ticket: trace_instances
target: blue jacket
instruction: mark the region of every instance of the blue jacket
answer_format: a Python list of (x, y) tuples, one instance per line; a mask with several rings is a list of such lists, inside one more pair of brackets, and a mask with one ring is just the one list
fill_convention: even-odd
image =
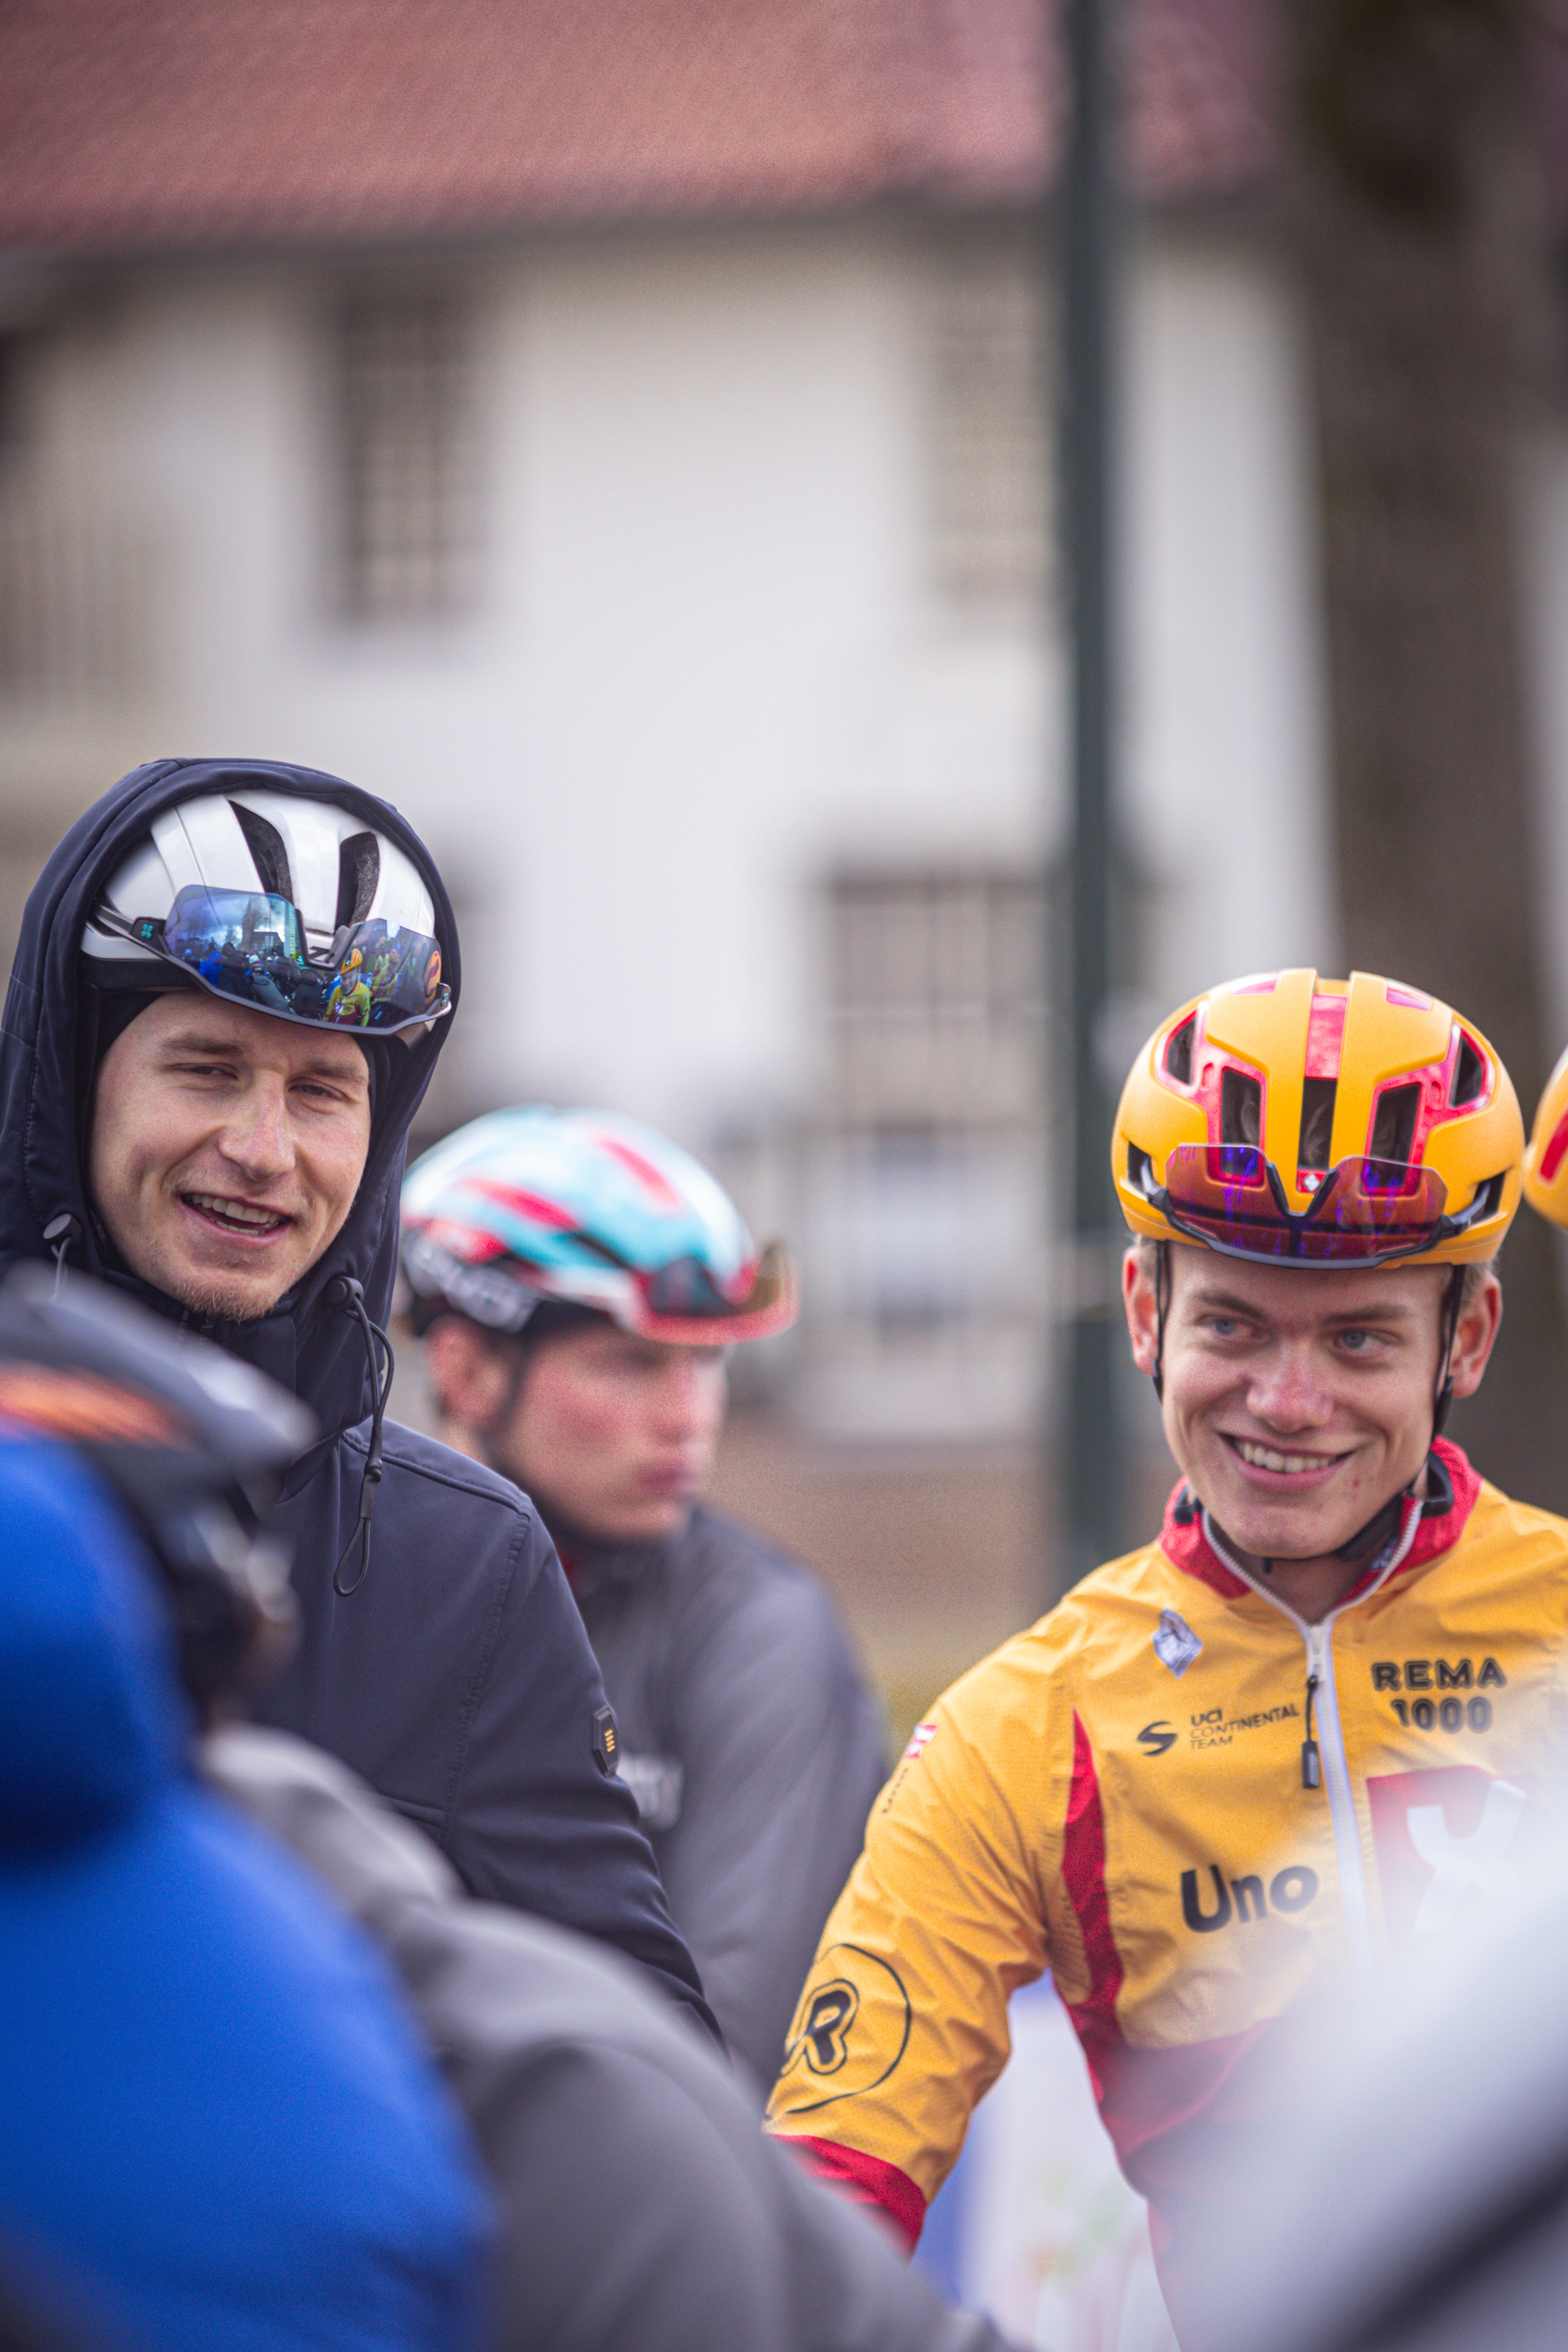
[(167, 1634), (124, 1519), (72, 1453), (0, 1430), (0, 2242), (19, 2284), (70, 2312), (86, 2338), (144, 2352), (458, 2352), (480, 2341), (489, 2219), (461, 2128), (399, 2008), (378, 1955), (279, 1848), (184, 1777), (189, 1718), (175, 1683)]
[[(422, 1436), (389, 1425), (367, 1576), (347, 1599), (333, 1592), (333, 1570), (356, 1526), (372, 1395), (358, 1327), (324, 1297), (335, 1274), (358, 1277), (371, 1318), (384, 1324), (392, 1303), (405, 1143), (449, 1023), (373, 1043), (373, 1132), (365, 1171), (345, 1227), (318, 1264), (268, 1315), (245, 1325), (203, 1323), (204, 1333), (296, 1391), (330, 1434), (295, 1466), (278, 1517), (292, 1545), (303, 1635), (294, 1664), (260, 1709), (265, 1718), (334, 1752), (439, 1843), (472, 1894), (528, 1910), (619, 1947), (717, 2034), (689, 1953), (673, 1926), (631, 1794), (602, 1767), (595, 1721), (606, 1704), (599, 1673), (550, 1539), (527, 1499), (507, 1482)], [(262, 761), (168, 761), (136, 770), (79, 818), (52, 855), (26, 905), (0, 1037), (0, 1264), (50, 1255), (43, 1231), (63, 1211), (79, 1221), (70, 1264), (118, 1284), (156, 1313), (188, 1321), (180, 1307), (128, 1274), (89, 1211), (84, 1182), (85, 1108), (96, 1063), (95, 994), (79, 985), (78, 944), (97, 896), (163, 806), (234, 785), (329, 796), (398, 843), (418, 867), (432, 895), (446, 979), (458, 997), (460, 975), (455, 925), (440, 879), (418, 838), (390, 806), (339, 780)]]

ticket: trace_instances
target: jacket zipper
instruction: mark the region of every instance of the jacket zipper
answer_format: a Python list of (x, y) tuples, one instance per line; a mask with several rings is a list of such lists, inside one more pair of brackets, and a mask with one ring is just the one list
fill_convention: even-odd
[[(1313, 1787), (1324, 1785), (1328, 1798), (1347, 1935), (1353, 1967), (1363, 1976), (1372, 1974), (1374, 1963), (1369, 1893), (1359, 1822), (1341, 1720), (1333, 1667), (1332, 1628), (1341, 1612), (1371, 1599), (1400, 1566), (1413, 1544), (1423, 1516), (1420, 1499), (1412, 1496), (1403, 1529), (1371, 1584), (1352, 1601), (1343, 1601), (1314, 1623), (1305, 1620), (1247, 1572), (1217, 1538), (1206, 1507), (1203, 1514), (1204, 1531), (1215, 1554), (1232, 1573), (1296, 1627), (1304, 1643), (1308, 1671), (1306, 1734), (1302, 1748), (1303, 1786)], [(1318, 1737), (1312, 1737), (1314, 1708)]]
[(1349, 1944), (1354, 1967), (1363, 1974), (1370, 1973), (1373, 1963), (1370, 1906), (1359, 1823), (1344, 1745), (1333, 1668), (1331, 1630), (1338, 1610), (1315, 1623), (1297, 1619), (1305, 1637), (1310, 1678), (1314, 1681), (1322, 1774), (1332, 1824)]

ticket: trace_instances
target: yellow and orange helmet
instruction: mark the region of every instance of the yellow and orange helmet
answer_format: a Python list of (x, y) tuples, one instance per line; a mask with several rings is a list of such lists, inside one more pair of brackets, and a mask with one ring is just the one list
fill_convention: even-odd
[[(1161, 1024), (1138, 1056), (1122, 1094), (1112, 1142), (1113, 1176), (1125, 1219), (1134, 1234), (1304, 1267), (1484, 1262), (1494, 1256), (1519, 1205), (1523, 1127), (1507, 1070), (1480, 1033), (1431, 996), (1373, 974), (1354, 973), (1346, 983), (1300, 968), (1223, 983), (1190, 1002)], [(1568, 1111), (1568, 1079), (1561, 1064), (1562, 1104)], [(1559, 1193), (1568, 1202), (1568, 1169)]]
[(1523, 1190), (1531, 1205), (1550, 1222), (1568, 1229), (1568, 1055), (1566, 1051), (1554, 1067), (1542, 1094), (1524, 1161)]

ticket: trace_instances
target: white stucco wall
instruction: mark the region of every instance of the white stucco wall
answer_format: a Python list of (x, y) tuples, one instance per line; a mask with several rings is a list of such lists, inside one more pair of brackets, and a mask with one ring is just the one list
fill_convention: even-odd
[[(835, 857), (1033, 856), (1064, 838), (1061, 649), (1027, 618), (963, 622), (935, 600), (928, 554), (931, 243), (910, 226), (823, 223), (810, 228), (559, 241), (464, 261), (475, 292), (485, 547), (472, 617), (430, 628), (347, 629), (326, 610), (321, 324), (335, 279), (313, 261), (169, 270), (128, 282), (91, 360), (74, 431), (109, 487), (155, 517), (170, 550), (167, 677), (143, 750), (268, 751), (342, 771), (399, 801), (448, 864), (469, 918), (469, 996), (456, 1044), (477, 1093), (542, 1090), (607, 1098), (690, 1132), (803, 1100), (818, 1051), (810, 883)], [(1219, 973), (1290, 959), (1335, 960), (1321, 818), (1322, 746), (1301, 375), (1289, 310), (1265, 258), (1173, 226), (1143, 240), (1130, 270), (1125, 339), (1126, 824), (1152, 887), (1149, 985), (1165, 1000)]]
[(1125, 341), (1127, 458), (1123, 517), (1129, 598), (1123, 781), (1127, 825), (1136, 856), (1147, 860), (1155, 892), (1148, 985), (1163, 1009), (1219, 978), (1301, 962), (1337, 971), (1340, 956), (1327, 822), (1326, 706), (1308, 384), (1298, 320), (1285, 280), (1265, 254), (1235, 242), (1165, 230), (1146, 241), (1135, 261)]
[(484, 327), (481, 454), (487, 548), (475, 617), (430, 629), (346, 630), (321, 604), (318, 287), (301, 272), (170, 279), (146, 299), (134, 336), (144, 454), (187, 553), (169, 740), (275, 751), (349, 772), (400, 802), (448, 862), (473, 919), (468, 1037), (490, 1093), (541, 1087), (615, 1099), (657, 1118), (702, 1121), (742, 1099), (797, 1095), (809, 1047), (799, 894), (826, 846), (846, 834), (883, 842), (908, 774), (869, 772), (859, 710), (907, 631), (918, 518), (910, 276), (882, 237), (820, 235), (571, 245), (481, 266), (475, 280)]

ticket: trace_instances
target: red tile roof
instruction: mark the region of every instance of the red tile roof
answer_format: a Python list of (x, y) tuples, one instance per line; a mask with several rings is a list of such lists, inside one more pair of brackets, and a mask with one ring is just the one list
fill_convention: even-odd
[[(961, 205), (1020, 199), (1044, 184), (1057, 159), (1062, 111), (1050, 0), (5, 0), (0, 10), (0, 247), (68, 254), (467, 234), (518, 225), (822, 211), (902, 196)], [(1134, 179), (1157, 196), (1228, 190), (1255, 178), (1269, 157), (1260, 62), (1247, 37), (1257, 0), (1135, 0), (1128, 31), (1129, 146)]]

